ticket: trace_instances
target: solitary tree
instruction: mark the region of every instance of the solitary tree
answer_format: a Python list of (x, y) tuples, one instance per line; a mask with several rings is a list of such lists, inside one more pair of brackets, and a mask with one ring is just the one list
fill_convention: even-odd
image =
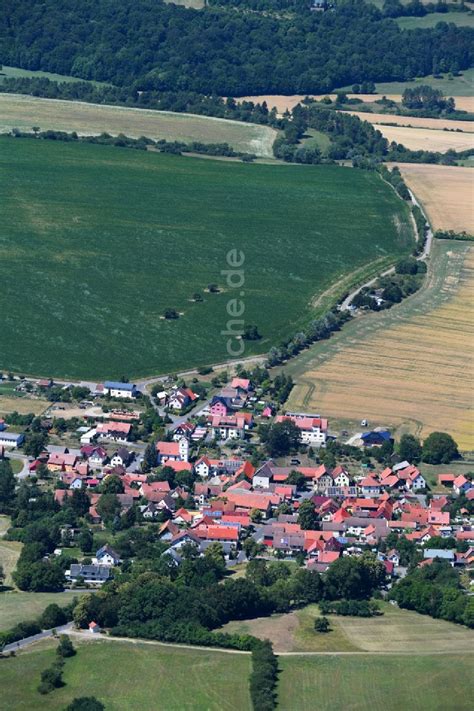
[(320, 633), (326, 633), (330, 631), (330, 625), (329, 621), (325, 616), (317, 618), (316, 619), (314, 623), (314, 630)]
[(446, 464), (455, 459), (459, 458), (459, 453), (457, 445), (453, 438), (448, 433), (440, 432), (432, 432), (423, 443), (422, 454), (422, 460), (429, 464)]
[(163, 314), (164, 318), (168, 320), (177, 319), (179, 318), (179, 314), (176, 309), (172, 308), (168, 308), (164, 310)]

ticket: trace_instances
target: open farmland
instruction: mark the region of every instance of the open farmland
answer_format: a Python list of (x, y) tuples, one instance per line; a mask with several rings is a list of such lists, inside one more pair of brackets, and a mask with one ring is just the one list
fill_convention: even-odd
[[(458, 152), (474, 148), (474, 140), (471, 133), (423, 128), (412, 128), (404, 126), (391, 126), (374, 123), (374, 128), (378, 129), (388, 141), (401, 144), (406, 148), (410, 150), (423, 150), (437, 152), (445, 152), (449, 150), (454, 150)], [(406, 122), (411, 122), (409, 118)], [(389, 118), (385, 115), (384, 119)]]
[[(237, 101), (251, 101), (255, 103), (261, 103), (265, 100), (269, 108), (276, 107), (279, 114), (283, 114), (286, 109), (291, 110), (308, 96), (318, 101), (328, 96), (335, 101), (336, 94), (306, 95), (259, 95), (240, 97)], [(390, 100), (400, 103), (402, 99), (402, 93), (386, 93), (381, 91), (377, 94), (352, 94), (349, 90), (347, 96), (350, 98), (355, 98), (359, 99), (364, 103), (372, 104), (384, 96)], [(470, 112), (474, 112), (474, 97), (466, 96), (455, 96), (456, 108), (462, 110)], [(459, 122), (466, 130), (470, 130), (468, 122)], [(396, 116), (397, 119), (401, 118), (412, 123), (412, 119), (408, 119), (405, 117)], [(448, 92), (449, 97), (454, 95)]]
[[(393, 123), (399, 126), (410, 127), (420, 129), (435, 129), (443, 131), (446, 129), (450, 131), (460, 131), (470, 133), (474, 133), (474, 122), (466, 121), (431, 118), (423, 118), (404, 116), (393, 114), (385, 114), (350, 111), (349, 113), (369, 122), (373, 124), (389, 124)], [(474, 145), (474, 141), (472, 136), (463, 138), (471, 141), (471, 146)], [(383, 129), (387, 128), (384, 125)], [(382, 130), (380, 126), (377, 127)]]
[(362, 418), (368, 418), (372, 425), (386, 425), (425, 436), (433, 430), (447, 431), (453, 435), (463, 450), (474, 450), (474, 436), (472, 428), (472, 395), (470, 387), (474, 377), (473, 345), (474, 341), (474, 322), (472, 311), (474, 280), (474, 248), (467, 243), (437, 242), (433, 246), (431, 266), (427, 284), (416, 294), (390, 310), (356, 319), (326, 343), (317, 344), (287, 365), (287, 372), (297, 380), (288, 403), (289, 408), (321, 412), (330, 417), (347, 419), (356, 427)]
[[(0, 270), (0, 323), (4, 337), (1, 367), (17, 371), (83, 379), (142, 375), (172, 371), (228, 359), (226, 331), (228, 299), (236, 296), (223, 275), (229, 250), (238, 247), (245, 254), (245, 322), (258, 325), (263, 339), (247, 344), (246, 354), (268, 351), (269, 346), (308, 321), (317, 312), (310, 306), (312, 298), (344, 275), (377, 260), (387, 263), (411, 249), (413, 236), (407, 207), (376, 174), (335, 166), (250, 165), (182, 157), (99, 146), (3, 137), (0, 141), (0, 208), (2, 224), (2, 260)], [(169, 321), (161, 318), (166, 307), (182, 312), (180, 319)], [(222, 286), (220, 293), (210, 294), (205, 290), (211, 282)], [(204, 297), (201, 304), (190, 299), (197, 291)]]
[(272, 157), (272, 146), (277, 134), (275, 130), (265, 126), (195, 115), (115, 106), (109, 106), (12, 94), (0, 94), (0, 132), (7, 132), (16, 127), (22, 130), (30, 130), (34, 124), (44, 130), (76, 131), (80, 135), (96, 135), (106, 132), (115, 135), (121, 133), (134, 138), (145, 136), (154, 139), (176, 140), (185, 142), (198, 141), (206, 143), (218, 143), (227, 142), (236, 150), (268, 157)]
[(94, 696), (106, 704), (107, 711), (135, 711), (139, 709), (158, 711), (250, 711), (248, 681), (250, 670), (250, 655), (159, 646), (128, 642), (112, 642), (100, 641), (76, 643), (77, 654), (66, 661), (63, 675), (65, 686), (45, 696), (40, 695), (37, 690), (41, 672), (54, 661), (55, 645), (50, 642), (36, 645), (12, 658), (2, 660), (0, 671), (0, 684), (2, 691), (0, 708), (12, 711), (47, 711), (62, 711), (75, 697)]
[(281, 657), (278, 662), (281, 670), (278, 689), (279, 711), (331, 711), (336, 708), (346, 711), (364, 711), (371, 709), (390, 711), (405, 711), (413, 709), (420, 711), (471, 711), (474, 691), (473, 680), (473, 655), (454, 654), (450, 655), (380, 655), (342, 656), (338, 655), (305, 657)]
[(434, 229), (449, 229), (474, 233), (474, 173), (471, 168), (451, 166), (400, 163), (399, 167), (409, 187), (415, 194), (423, 206)]

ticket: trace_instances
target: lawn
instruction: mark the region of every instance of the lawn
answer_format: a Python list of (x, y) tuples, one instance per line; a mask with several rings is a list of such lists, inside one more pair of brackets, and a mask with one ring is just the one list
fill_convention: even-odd
[(2, 690), (1, 708), (17, 711), (43, 710), (48, 711), (63, 710), (74, 697), (95, 696), (104, 702), (108, 711), (134, 711), (138, 709), (160, 711), (250, 711), (248, 681), (250, 670), (250, 656), (213, 651), (194, 650), (121, 642), (96, 641), (77, 645), (78, 655), (66, 660), (64, 675), (65, 686), (46, 696), (41, 696), (36, 690), (41, 672), (53, 661), (54, 653), (52, 645), (20, 654), (16, 657), (2, 661), (0, 668), (0, 682)]
[(356, 431), (361, 419), (367, 418), (372, 426), (387, 426), (399, 434), (408, 431), (423, 437), (432, 431), (447, 431), (455, 438), (462, 450), (467, 451), (474, 449), (472, 422), (472, 389), (470, 385), (474, 377), (474, 360), (472, 356), (473, 322), (470, 311), (474, 278), (474, 249), (467, 243), (434, 241), (430, 272), (425, 286), (413, 296), (389, 310), (355, 319), (328, 341), (316, 344), (287, 364), (286, 371), (296, 382), (288, 402), (289, 409), (317, 410), (331, 418), (342, 418), (351, 422), (349, 429)]
[[(1, 368), (30, 373), (77, 378), (131, 377), (178, 370), (228, 359), (227, 342), (228, 303), (237, 296), (243, 300), (245, 324), (257, 324), (262, 340), (246, 342), (245, 355), (264, 351), (320, 313), (310, 302), (338, 279), (377, 260), (392, 260), (411, 249), (413, 237), (407, 207), (375, 173), (334, 166), (250, 165), (157, 154), (86, 144), (69, 144), (7, 137), (0, 139), (0, 215), (2, 222), (2, 262), (0, 268), (0, 326), (4, 335)], [(245, 282), (233, 289), (226, 283), (227, 255), (235, 249), (244, 254), (244, 273), (233, 277)], [(161, 316), (168, 306), (183, 314), (178, 320), (166, 321)], [(222, 288), (217, 295), (205, 291), (212, 281)], [(194, 292), (202, 294), (202, 304), (190, 301)]]
[(49, 604), (53, 603), (63, 606), (67, 605), (74, 597), (74, 593), (69, 592), (55, 593), (32, 593), (16, 591), (0, 593), (0, 630), (5, 630), (10, 628), (21, 621), (36, 619), (44, 610)]
[[(16, 566), (16, 563), (19, 557), (21, 551), (22, 545), (20, 542), (12, 541), (7, 541), (3, 539), (0, 539), (0, 564), (3, 568), (5, 575), (5, 585), (9, 586), (12, 585), (12, 580), (11, 575)], [(2, 604), (0, 615), (2, 614), (4, 608), (3, 607), (4, 603), (2, 601), (1, 606)], [(0, 600), (4, 600), (3, 593)], [(3, 527), (4, 518), (2, 524)]]
[(358, 656), (280, 657), (279, 664), (281, 670), (278, 689), (279, 711), (330, 711), (337, 709), (348, 711), (364, 711), (371, 709), (390, 711), (405, 711), (413, 709), (420, 711), (471, 711), (474, 691), (474, 656), (470, 654), (454, 654), (450, 655), (364, 655)]
[(249, 620), (229, 622), (221, 629), (226, 632), (241, 634), (251, 634), (263, 639), (267, 638), (271, 640), (276, 652), (347, 653), (351, 652), (392, 653), (408, 653), (415, 654), (435, 651), (439, 653), (467, 653), (474, 649), (474, 632), (464, 627), (396, 607), (381, 601), (380, 606), (384, 614), (370, 619), (329, 615), (331, 630), (328, 634), (315, 633), (314, 621), (320, 614), (318, 605), (310, 605), (294, 612)]
[(42, 98), (16, 94), (0, 94), (0, 132), (10, 132), (14, 127), (31, 132), (33, 126), (39, 127), (43, 130), (50, 129), (89, 135), (96, 135), (107, 132), (114, 136), (121, 133), (134, 138), (145, 136), (154, 139), (176, 140), (185, 142), (198, 141), (206, 143), (218, 143), (227, 142), (236, 150), (273, 158), (272, 146), (277, 134), (275, 130), (267, 126), (190, 114), (106, 105)]

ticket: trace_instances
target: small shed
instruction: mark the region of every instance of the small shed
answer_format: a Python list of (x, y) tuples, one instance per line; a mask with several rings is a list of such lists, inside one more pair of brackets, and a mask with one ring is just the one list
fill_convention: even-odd
[(101, 628), (97, 622), (93, 621), (89, 623), (89, 632), (93, 634), (99, 633), (101, 632)]

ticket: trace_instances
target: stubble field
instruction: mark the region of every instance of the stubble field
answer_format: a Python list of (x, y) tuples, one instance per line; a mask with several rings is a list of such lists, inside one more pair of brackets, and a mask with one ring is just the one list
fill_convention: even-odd
[[(0, 212), (2, 221), (0, 279), (0, 325), (3, 335), (0, 367), (18, 372), (79, 379), (144, 375), (174, 371), (229, 359), (226, 331), (229, 298), (245, 298), (245, 323), (257, 325), (263, 339), (246, 343), (245, 356), (264, 351), (317, 314), (310, 301), (340, 278), (377, 260), (391, 260), (411, 249), (413, 237), (407, 206), (373, 173), (334, 166), (247, 165), (164, 155), (109, 147), (3, 137), (0, 154)], [(236, 290), (226, 284), (227, 255), (230, 249), (242, 250), (245, 260), (244, 284)], [(165, 321), (162, 316), (167, 307), (182, 313), (180, 319)], [(221, 293), (211, 294), (205, 290), (210, 282), (220, 285)], [(202, 303), (192, 302), (194, 292), (202, 295)]]
[[(421, 129), (434, 129), (444, 132), (445, 129), (451, 131), (458, 131), (466, 133), (474, 133), (474, 122), (468, 121), (454, 120), (438, 118), (421, 118), (394, 114), (372, 113), (351, 111), (347, 113), (357, 116), (361, 120), (365, 120), (373, 124), (386, 124), (393, 123), (403, 127)], [(472, 136), (464, 136), (465, 140), (472, 141), (474, 145), (474, 140)], [(387, 126), (383, 126), (383, 128), (392, 128)]]
[(434, 229), (449, 229), (474, 233), (474, 171), (467, 167), (400, 163), (399, 167), (405, 180), (422, 204)]
[[(395, 142), (401, 144), (406, 148), (410, 150), (423, 150), (437, 152), (445, 152), (449, 150), (453, 150), (458, 152), (471, 149), (474, 145), (474, 140), (472, 134), (467, 132), (447, 131), (440, 129), (418, 128), (412, 128), (404, 126), (391, 126), (373, 123), (374, 127), (380, 131), (385, 138), (390, 142)], [(406, 123), (411, 123), (410, 119), (406, 119)], [(386, 115), (384, 119), (389, 118)]]
[(371, 425), (386, 425), (423, 436), (434, 430), (446, 431), (452, 434), (463, 450), (474, 450), (474, 434), (472, 426), (472, 383), (474, 379), (474, 320), (472, 310), (474, 294), (474, 248), (466, 243), (434, 242), (431, 269), (426, 287), (406, 301), (386, 312), (368, 315), (349, 324), (329, 342), (315, 346), (290, 363), (286, 369), (297, 380), (288, 404), (289, 408), (321, 412), (330, 418), (343, 418), (357, 426), (362, 418), (370, 419)]

